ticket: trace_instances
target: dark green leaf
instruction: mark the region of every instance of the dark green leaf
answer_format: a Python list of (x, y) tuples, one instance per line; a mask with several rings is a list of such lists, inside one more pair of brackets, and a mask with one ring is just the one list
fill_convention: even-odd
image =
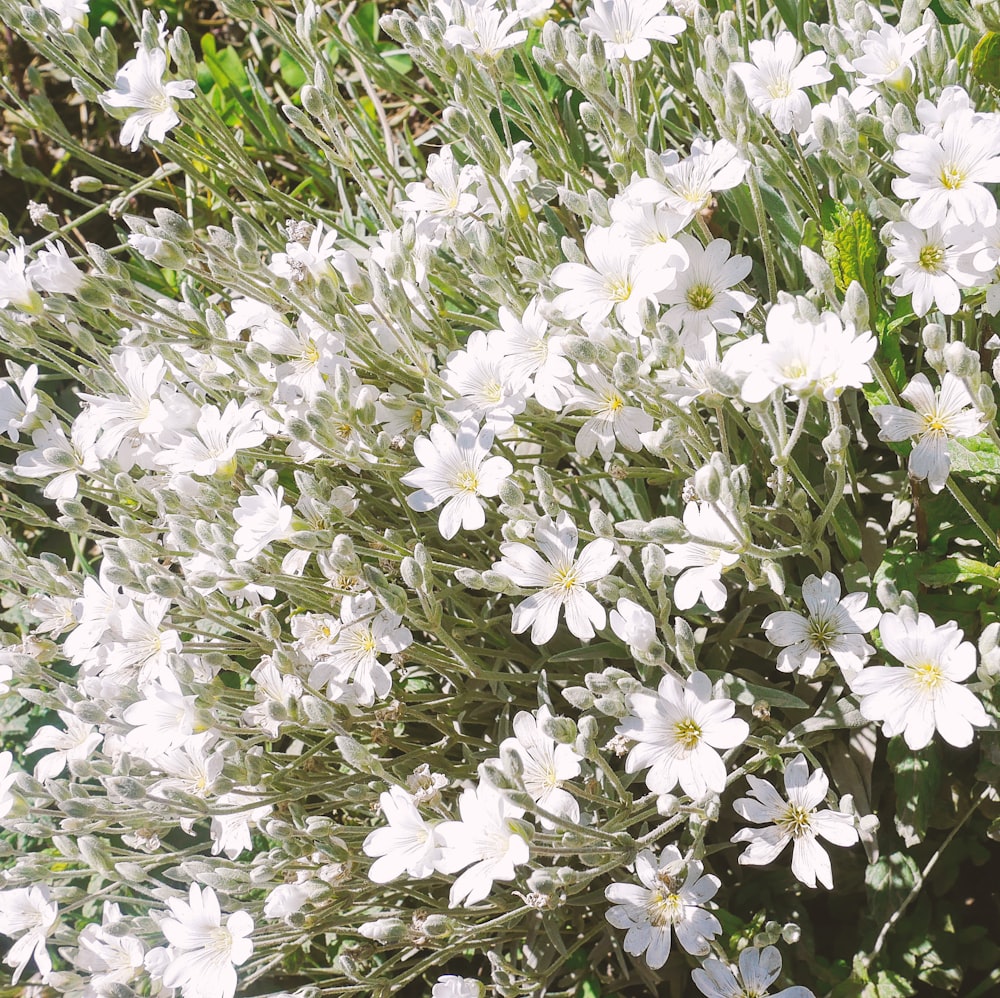
[(893, 771), (896, 800), (895, 822), (897, 831), (907, 846), (912, 846), (922, 841), (926, 834), (930, 815), (940, 780), (941, 768), (937, 750), (933, 743), (919, 752), (909, 749), (901, 738), (896, 737), (890, 740), (887, 754), (889, 763)]

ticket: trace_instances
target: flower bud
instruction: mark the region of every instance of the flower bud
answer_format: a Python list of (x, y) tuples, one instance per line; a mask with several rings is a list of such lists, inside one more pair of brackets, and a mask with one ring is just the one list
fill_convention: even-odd
[(697, 495), (702, 501), (715, 502), (721, 497), (721, 477), (716, 469), (710, 464), (698, 469), (694, 476), (694, 487)]
[(666, 568), (666, 556), (663, 548), (652, 543), (642, 548), (641, 557), (645, 582), (649, 587), (656, 589), (663, 585)]
[(947, 345), (947, 333), (943, 326), (937, 323), (928, 323), (922, 331), (922, 340), (926, 350), (943, 351)]

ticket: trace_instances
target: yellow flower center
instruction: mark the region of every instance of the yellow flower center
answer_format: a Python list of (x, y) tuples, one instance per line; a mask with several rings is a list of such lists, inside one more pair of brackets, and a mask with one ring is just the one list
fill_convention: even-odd
[(479, 483), (477, 474), (473, 471), (469, 470), (463, 470), (455, 477), (454, 487), (460, 491), (474, 494), (478, 492)]
[(553, 585), (554, 588), (563, 590), (568, 592), (578, 585), (577, 573), (575, 567), (571, 566), (567, 568), (558, 569), (555, 574)]
[(498, 382), (494, 380), (485, 384), (482, 389), (482, 394), (485, 400), (492, 403), (497, 404), (503, 400), (504, 394), (503, 386)]
[(611, 393), (606, 396), (605, 401), (608, 410), (612, 413), (618, 413), (624, 406), (624, 401), (620, 395), (616, 393)]
[(967, 177), (966, 173), (955, 164), (951, 163), (942, 167), (939, 177), (941, 183), (944, 188), (950, 190), (960, 189), (966, 183)]
[(937, 273), (941, 268), (944, 261), (945, 254), (943, 248), (939, 245), (926, 245), (920, 251), (918, 257), (918, 263), (920, 267), (926, 271)]
[(939, 665), (934, 662), (925, 662), (911, 668), (913, 680), (924, 693), (931, 693), (941, 685), (945, 680), (943, 672)]
[(704, 310), (710, 308), (714, 302), (715, 298), (715, 294), (714, 289), (707, 285), (696, 285), (688, 289), (686, 296), (686, 300), (691, 307), (696, 310)]
[(696, 748), (700, 742), (703, 733), (699, 724), (692, 718), (687, 718), (674, 724), (674, 736), (677, 742), (681, 744), (684, 748), (690, 751)]
[(621, 276), (623, 277), (613, 278), (608, 280), (605, 287), (608, 298), (617, 302), (624, 302), (628, 300), (632, 292), (633, 288), (632, 282), (628, 276)]
[(811, 811), (798, 805), (790, 804), (786, 810), (776, 822), (778, 826), (795, 838), (800, 837), (810, 831), (810, 826)]
[(315, 342), (311, 338), (307, 343), (302, 354), (302, 359), (306, 361), (309, 365), (316, 365), (320, 359), (320, 352)]

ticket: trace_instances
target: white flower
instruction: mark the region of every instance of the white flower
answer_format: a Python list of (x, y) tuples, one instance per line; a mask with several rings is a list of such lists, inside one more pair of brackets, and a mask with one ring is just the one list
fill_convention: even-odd
[(461, 24), (452, 24), (445, 30), (444, 41), (447, 47), (460, 47), (472, 55), (479, 56), (488, 61), (496, 60), (505, 49), (518, 45), (529, 36), (526, 30), (511, 31), (523, 19), (520, 12), (507, 13), (495, 6), (496, 0), (479, 0), (475, 2), (460, 0), (460, 7), (463, 16)]
[(656, 631), (656, 622), (653, 614), (637, 603), (625, 597), (621, 597), (617, 602), (616, 608), (609, 613), (609, 623), (616, 636), (627, 644), (632, 651), (646, 653), (657, 640)]
[(686, 23), (682, 18), (662, 13), (667, 0), (594, 0), (593, 6), (587, 9), (587, 14), (580, 22), (580, 27), (586, 34), (595, 34), (604, 41), (606, 54), (609, 59), (636, 61), (646, 58), (651, 52), (651, 39), (675, 44), (679, 33), (685, 29)]
[(990, 225), (998, 217), (994, 195), (982, 184), (1000, 182), (1000, 155), (996, 154), (1000, 139), (1000, 126), (994, 117), (985, 120), (971, 111), (952, 114), (944, 121), (940, 135), (901, 134), (897, 139), (898, 148), (893, 157), (894, 163), (909, 175), (892, 179), (892, 190), (900, 199), (916, 199), (908, 214), (908, 221), (919, 228), (928, 229), (937, 224)]
[(930, 26), (925, 24), (907, 33), (901, 32), (898, 27), (882, 23), (877, 30), (869, 30), (860, 45), (863, 55), (853, 60), (852, 66), (855, 71), (864, 75), (859, 78), (858, 83), (867, 86), (884, 83), (897, 89), (906, 89), (912, 81), (911, 67), (914, 57), (925, 47)]
[(33, 287), (29, 267), (26, 262), (26, 249), (22, 239), (9, 250), (0, 251), (0, 307), (12, 305), (26, 312), (40, 312), (42, 308), (42, 300)]
[(870, 332), (857, 334), (851, 323), (843, 324), (836, 314), (824, 311), (815, 322), (798, 317), (794, 303), (773, 305), (768, 314), (766, 326), (767, 343), (758, 334), (735, 345), (727, 352), (731, 361), (746, 372), (742, 390), (742, 399), (753, 404), (763, 402), (778, 388), (783, 388), (800, 398), (818, 395), (833, 401), (848, 387), (860, 387), (874, 380), (868, 364), (876, 349), (876, 341)]
[(35, 389), (38, 378), (38, 365), (31, 365), (15, 381), (17, 390), (8, 382), (0, 380), (0, 432), (5, 433), (15, 444), (20, 438), (20, 432), (36, 421), (43, 413), (47, 414)]
[(944, 375), (940, 390), (934, 391), (925, 375), (917, 374), (899, 395), (913, 406), (913, 411), (894, 405), (875, 406), (871, 411), (880, 428), (880, 439), (892, 441), (916, 438), (917, 442), (909, 457), (909, 472), (915, 479), (926, 479), (932, 492), (937, 493), (944, 488), (950, 471), (949, 442), (953, 439), (974, 437), (982, 431), (986, 424), (982, 415), (971, 408), (973, 400), (964, 382), (949, 372)]
[(555, 298), (554, 303), (569, 318), (579, 318), (587, 330), (595, 329), (613, 312), (627, 333), (637, 337), (641, 331), (641, 311), (645, 302), (650, 301), (673, 280), (678, 262), (672, 246), (652, 247), (637, 252), (627, 231), (622, 225), (616, 223), (608, 227), (593, 226), (583, 239), (590, 266), (580, 263), (559, 264), (552, 273), (552, 282), (566, 291)]
[(498, 433), (504, 433), (513, 426), (515, 416), (525, 410), (527, 375), (523, 369), (505, 363), (502, 355), (492, 351), (489, 338), (484, 331), (477, 330), (469, 338), (464, 349), (451, 355), (442, 373), (443, 378), (458, 397), (446, 404), (446, 410), (459, 419), (485, 420), (486, 425)]
[(717, 749), (727, 750), (743, 743), (749, 734), (749, 725), (735, 716), (735, 702), (725, 698), (713, 698), (711, 681), (704, 673), (696, 672), (684, 684), (669, 674), (662, 678), (656, 692), (644, 690), (628, 696), (629, 714), (616, 729), (617, 733), (634, 742), (626, 761), (626, 772), (632, 773), (649, 768), (645, 781), (651, 791), (659, 795), (670, 793), (679, 783), (684, 792), (696, 800), (710, 793), (722, 794), (726, 784), (726, 769)]
[[(703, 961), (701, 968), (692, 971), (692, 981), (707, 998), (768, 998), (769, 988), (781, 973), (782, 960), (778, 949), (772, 945), (762, 949), (748, 947), (739, 953), (738, 977), (729, 966), (714, 958), (708, 958)], [(770, 998), (814, 998), (813, 993), (802, 986), (792, 986), (775, 994)]]
[(734, 801), (734, 808), (745, 820), (767, 826), (762, 828), (742, 829), (733, 836), (732, 841), (749, 843), (739, 857), (740, 865), (765, 865), (773, 862), (789, 842), (793, 842), (792, 871), (798, 881), (815, 888), (817, 881), (830, 890), (833, 886), (830, 858), (816, 838), (820, 836), (836, 845), (849, 846), (858, 841), (858, 834), (850, 815), (828, 809), (818, 809), (829, 789), (829, 780), (820, 768), (810, 773), (804, 755), (799, 753), (785, 767), (784, 778), (787, 800), (781, 797), (769, 782), (748, 774), (751, 796)]
[(543, 407), (558, 412), (572, 389), (573, 370), (570, 363), (562, 353), (562, 337), (547, 335), (548, 324), (539, 312), (540, 299), (535, 298), (529, 304), (520, 318), (503, 305), (498, 309), (501, 328), (488, 332), (488, 353), (501, 357), (499, 368), (503, 375), (502, 380), (523, 386), (523, 392), (526, 397), (534, 397)]
[(675, 218), (673, 233), (684, 227), (711, 202), (714, 193), (734, 188), (742, 182), (748, 164), (733, 144), (725, 140), (713, 142), (698, 138), (692, 142), (690, 155), (682, 159), (673, 151), (659, 155), (665, 179), (661, 182), (648, 178), (632, 182), (625, 193), (628, 198), (643, 203), (654, 203), (667, 209)]
[(181, 987), (183, 998), (233, 998), (237, 983), (235, 967), (245, 962), (253, 952), (253, 943), (249, 937), (255, 927), (252, 918), (244, 911), (238, 911), (228, 916), (224, 926), (218, 901), (213, 888), (191, 884), (188, 901), (172, 897), (167, 903), (173, 917), (164, 919), (159, 927), (170, 944), (170, 961), (162, 975), (164, 986), (173, 988)]
[(174, 107), (174, 100), (194, 98), (195, 80), (163, 82), (167, 61), (166, 53), (160, 48), (150, 50), (140, 46), (135, 58), (126, 63), (117, 73), (114, 88), (103, 93), (100, 98), (105, 106), (115, 108), (138, 108), (124, 122), (120, 138), (121, 144), (129, 146), (132, 152), (137, 151), (145, 133), (153, 141), (164, 141), (167, 132), (181, 121)]
[(290, 535), (293, 508), (282, 503), (284, 487), (254, 484), (254, 495), (241, 495), (233, 515), (238, 527), (233, 537), (238, 547), (235, 558), (240, 561), (250, 561), (276, 541), (285, 539)]
[(777, 668), (783, 672), (795, 672), (804, 677), (813, 678), (824, 655), (830, 655), (848, 678), (857, 672), (875, 651), (862, 637), (878, 625), (882, 611), (867, 606), (867, 596), (864, 592), (852, 593), (841, 599), (841, 584), (833, 573), (827, 572), (821, 579), (811, 574), (802, 584), (802, 596), (808, 611), (807, 617), (791, 611), (779, 611), (766, 616), (762, 628), (771, 643), (782, 648), (778, 655)]
[(234, 792), (221, 795), (214, 801), (213, 808), (225, 809), (223, 813), (216, 813), (211, 816), (210, 835), (212, 839), (212, 854), (225, 853), (229, 859), (234, 860), (243, 852), (252, 848), (251, 823), (258, 824), (274, 810), (270, 804), (262, 804), (256, 807), (248, 806), (253, 804), (255, 799), (250, 794), (253, 788), (237, 787)]
[(919, 750), (928, 746), (936, 730), (948, 744), (958, 747), (970, 745), (974, 736), (973, 727), (989, 726), (990, 719), (976, 695), (959, 684), (976, 669), (976, 651), (971, 643), (962, 641), (963, 633), (952, 620), (937, 628), (930, 616), (903, 609), (899, 614), (886, 613), (880, 622), (879, 632), (886, 650), (902, 663), (902, 667), (868, 666), (850, 681), (851, 690), (860, 698), (860, 711), (868, 720), (883, 721), (883, 733), (888, 737), (901, 734), (910, 750)]
[[(691, 609), (700, 598), (710, 610), (721, 610), (727, 599), (726, 590), (721, 578), (724, 571), (739, 562), (740, 555), (726, 547), (741, 546), (742, 542), (726, 519), (709, 503), (693, 502), (686, 505), (683, 515), (683, 523), (692, 536), (689, 542), (667, 544), (666, 572), (677, 578), (674, 584), (673, 600), (676, 607), (681, 610)], [(703, 541), (717, 542), (709, 545)]]
[(565, 610), (567, 626), (572, 634), (585, 641), (591, 640), (596, 630), (605, 626), (607, 614), (596, 598), (587, 591), (586, 584), (604, 579), (620, 561), (611, 539), (600, 538), (588, 543), (577, 558), (578, 530), (567, 513), (561, 512), (554, 524), (550, 516), (544, 516), (536, 523), (534, 532), (535, 542), (545, 557), (523, 543), (506, 542), (500, 546), (502, 560), (493, 565), (494, 570), (510, 579), (517, 586), (541, 589), (513, 609), (512, 632), (518, 634), (531, 627), (531, 641), (537, 645), (546, 643), (556, 632), (560, 610)]
[(723, 239), (714, 239), (706, 247), (686, 232), (678, 237), (689, 260), (688, 266), (679, 272), (673, 284), (659, 294), (658, 301), (669, 306), (663, 320), (674, 328), (683, 330), (681, 342), (687, 352), (695, 358), (716, 358), (716, 332), (736, 333), (742, 323), (737, 313), (746, 313), (755, 303), (754, 297), (732, 289), (749, 275), (752, 265), (751, 258), (743, 256), (730, 257), (730, 243)]
[(443, 538), (450, 539), (461, 529), (478, 530), (486, 523), (485, 505), (481, 497), (497, 497), (503, 482), (513, 473), (513, 466), (505, 457), (490, 455), (494, 434), (489, 426), (480, 429), (477, 421), (469, 418), (460, 425), (455, 436), (438, 423), (430, 427), (430, 437), (418, 437), (414, 443), (414, 454), (422, 466), (401, 477), (403, 484), (421, 489), (407, 497), (407, 503), (414, 510), (425, 512), (444, 503), (439, 518), (439, 530)]
[(376, 859), (368, 871), (369, 880), (379, 884), (395, 880), (404, 873), (413, 878), (420, 879), (432, 876), (441, 858), (441, 841), (436, 830), (438, 823), (425, 820), (419, 813), (415, 798), (397, 785), (380, 795), (380, 808), (388, 823), (388, 827), (378, 828), (368, 834), (362, 847), (365, 854)]
[(605, 897), (615, 905), (606, 912), (606, 919), (616, 928), (628, 930), (624, 942), (625, 951), (634, 956), (645, 955), (646, 963), (654, 970), (663, 966), (670, 954), (672, 930), (683, 949), (692, 955), (701, 956), (709, 953), (711, 940), (722, 931), (719, 920), (703, 907), (718, 891), (721, 882), (713, 875), (704, 875), (701, 861), (685, 861), (675, 845), (665, 847), (658, 858), (648, 849), (642, 850), (635, 859), (635, 872), (642, 886), (629, 883), (613, 883), (606, 888)]
[(156, 463), (170, 469), (172, 473), (202, 476), (218, 475), (229, 476), (236, 472), (238, 451), (262, 444), (268, 436), (261, 427), (259, 407), (252, 403), (240, 404), (233, 398), (222, 412), (215, 405), (204, 405), (193, 433), (181, 433), (177, 442), (162, 449), (155, 457)]
[(505, 881), (513, 879), (516, 867), (529, 862), (529, 846), (526, 839), (527, 827), (517, 820), (523, 816), (523, 810), (510, 805), (501, 794), (488, 784), (482, 783), (477, 787), (464, 790), (459, 801), (461, 820), (442, 822), (437, 828), (442, 844), (442, 854), (437, 866), (439, 871), (448, 874), (465, 869), (452, 886), (449, 898), (450, 907), (461, 905), (470, 907), (487, 897), (495, 880)]
[[(410, 629), (401, 626), (401, 615), (379, 608), (374, 594), (366, 593), (356, 596), (345, 597), (341, 609), (341, 621), (334, 640), (318, 660), (309, 677), (310, 685), (351, 683), (349, 689), (362, 705), (369, 706), (388, 695), (391, 688), (391, 662), (388, 667), (380, 661), (379, 654), (393, 655), (403, 650), (413, 641)], [(337, 700), (333, 685), (327, 694)]]
[(53, 749), (35, 764), (35, 777), (40, 780), (53, 779), (60, 774), (70, 761), (87, 761), (103, 739), (102, 735), (94, 730), (94, 725), (82, 722), (73, 714), (58, 710), (58, 715), (65, 726), (65, 730), (49, 725), (40, 727), (24, 750), (29, 754), (42, 749)]
[(76, 294), (85, 277), (70, 259), (64, 243), (57, 241), (42, 248), (26, 269), (32, 284), (38, 289), (51, 293)]
[(454, 975), (443, 975), (432, 987), (432, 998), (482, 998), (485, 992), (485, 986), (475, 979), (461, 977)]
[[(580, 820), (580, 807), (575, 798), (562, 787), (563, 782), (579, 776), (581, 758), (571, 745), (558, 743), (542, 729), (545, 722), (553, 716), (544, 704), (537, 710), (537, 717), (526, 711), (519, 711), (513, 722), (514, 737), (505, 739), (500, 745), (501, 758), (508, 752), (520, 759), (522, 770), (520, 778), (528, 794), (547, 812), (575, 823)], [(552, 828), (553, 824), (545, 819), (539, 819), (543, 828)]]
[(92, 974), (90, 984), (96, 994), (112, 993), (114, 989), (108, 986), (127, 984), (142, 973), (144, 966), (145, 945), (138, 937), (123, 932), (120, 912), (116, 904), (105, 902), (103, 911), (102, 924), (90, 923), (83, 927), (77, 939), (79, 949), (73, 963)]
[(782, 133), (806, 131), (810, 123), (810, 101), (802, 89), (832, 79), (832, 75), (825, 67), (826, 56), (822, 51), (814, 52), (802, 58), (799, 44), (790, 32), (784, 30), (772, 41), (760, 39), (749, 42), (751, 63), (736, 62), (729, 67), (738, 74), (743, 82), (749, 99), (758, 113), (769, 115), (776, 129)]
[(651, 430), (654, 424), (653, 418), (639, 406), (627, 404), (625, 395), (608, 380), (595, 364), (579, 364), (578, 377), (584, 384), (573, 388), (573, 394), (563, 410), (567, 413), (583, 409), (591, 414), (576, 433), (575, 448), (582, 458), (590, 457), (596, 449), (605, 461), (611, 460), (617, 444), (631, 453), (640, 450), (642, 446), (640, 435)]
[(43, 9), (52, 10), (60, 19), (60, 26), (64, 32), (70, 32), (78, 25), (83, 24), (89, 12), (89, 0), (41, 0), (40, 5)]
[(183, 695), (174, 674), (164, 671), (161, 682), (150, 684), (143, 692), (143, 698), (127, 707), (122, 714), (122, 719), (134, 728), (126, 735), (125, 742), (153, 755), (157, 755), (182, 745), (194, 733), (196, 718), (196, 695)]
[(431, 155), (428, 161), (426, 171), (430, 186), (420, 182), (408, 183), (404, 191), (409, 199), (395, 205), (404, 215), (423, 214), (442, 219), (459, 215), (466, 215), (476, 210), (478, 201), (475, 194), (467, 190), (475, 181), (474, 170), (469, 166), (459, 167), (450, 146), (443, 146), (439, 153)]
[(57, 903), (50, 901), (47, 885), (0, 890), (0, 933), (15, 939), (4, 957), (4, 962), (15, 969), (10, 982), (16, 985), (32, 957), (44, 981), (52, 971), (52, 963), (46, 947), (46, 939), (55, 927), (58, 915)]
[(7, 751), (0, 753), (0, 819), (6, 816), (14, 806), (16, 799), (10, 790), (18, 776), (17, 771), (10, 771), (13, 760), (12, 752)]
[(898, 297), (912, 295), (913, 310), (919, 316), (925, 315), (934, 303), (946, 315), (953, 315), (961, 305), (961, 288), (979, 284), (979, 276), (974, 270), (970, 271), (963, 266), (958, 247), (959, 231), (953, 227), (946, 230), (940, 223), (924, 230), (907, 221), (892, 223), (892, 242), (888, 249), (889, 263), (885, 270), (886, 276), (896, 277), (890, 291)]

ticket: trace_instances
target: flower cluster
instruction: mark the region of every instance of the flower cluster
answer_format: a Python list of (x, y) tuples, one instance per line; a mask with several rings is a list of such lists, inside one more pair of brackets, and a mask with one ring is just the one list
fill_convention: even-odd
[[(890, 24), (876, 5), (831, 2), (829, 23), (785, 23), (792, 5), (603, 0), (556, 12), (547, 0), (444, 0), (388, 14), (226, 0), (224, 11), (249, 29), (250, 62), (205, 34), (198, 63), (189, 34), (146, 11), (123, 53), (89, 21), (86, 2), (0, 3), (7, 24), (63, 75), (129, 155), (151, 145), (159, 164), (147, 177), (109, 161), (68, 189), (91, 207), (66, 221), (34, 205), (40, 239), (0, 230), (0, 316), (7, 370), (0, 382), (0, 499), (11, 523), (0, 531), (0, 708), (19, 719), (0, 759), (0, 864), (0, 928), (12, 977), (68, 997), (228, 998), (281, 985), (271, 998), (423, 992), (441, 998), (593, 992), (597, 978), (621, 977), (614, 990), (688, 981), (708, 998), (767, 994), (787, 969), (831, 993), (882, 994), (895, 952), (884, 944), (928, 877), (903, 850), (938, 835), (928, 815), (956, 811), (954, 834), (983, 835), (996, 781), (1000, 460), (989, 319), (1000, 309), (1000, 117), (993, 91), (947, 54), (968, 39), (913, 2)], [(865, 889), (872, 918), (825, 941), (814, 897)], [(39, 133), (57, 128), (41, 96), (19, 104), (8, 113)], [(796, 959), (803, 931), (819, 953)]]

